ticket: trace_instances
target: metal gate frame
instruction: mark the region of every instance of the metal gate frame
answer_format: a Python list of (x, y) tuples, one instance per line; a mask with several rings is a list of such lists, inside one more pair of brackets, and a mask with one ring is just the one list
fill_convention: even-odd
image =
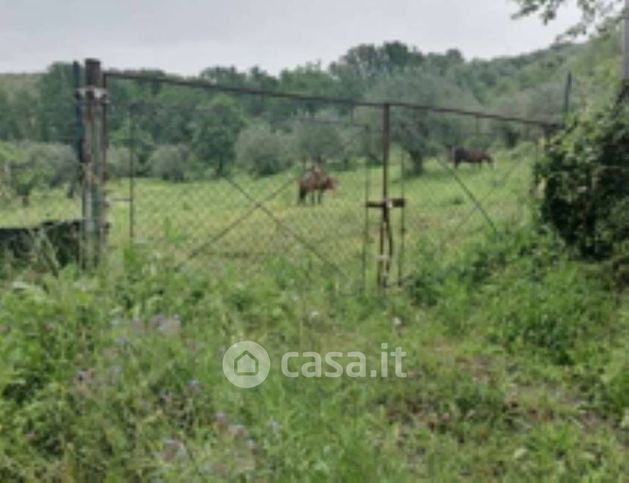
[[(84, 199), (86, 227), (90, 227), (86, 236), (92, 239), (99, 254), (106, 245), (106, 229), (104, 189), (104, 170), (107, 142), (107, 87), (110, 80), (124, 80), (144, 83), (169, 85), (241, 95), (257, 96), (342, 106), (352, 109), (361, 108), (375, 109), (381, 113), (381, 160), (382, 190), (380, 198), (376, 200), (367, 199), (365, 204), (366, 212), (377, 209), (380, 213), (380, 221), (377, 266), (377, 284), (380, 289), (391, 285), (392, 266), (395, 253), (395, 236), (391, 218), (392, 211), (398, 209), (404, 210), (408, 205), (404, 196), (397, 198), (390, 197), (390, 181), (389, 177), (391, 142), (391, 110), (396, 109), (409, 109), (417, 111), (456, 115), (460, 116), (516, 123), (525, 126), (541, 127), (547, 133), (559, 127), (558, 123), (547, 122), (520, 117), (403, 102), (379, 102), (282, 92), (251, 88), (220, 85), (201, 80), (186, 80), (172, 77), (154, 76), (110, 70), (101, 72), (101, 62), (90, 58), (86, 61), (87, 83), (84, 100), (86, 107), (84, 119), (84, 133), (93, 133), (85, 139), (84, 179), (97, 181), (95, 187), (85, 190), (91, 197)], [(404, 231), (402, 227), (400, 241), (403, 253)]]

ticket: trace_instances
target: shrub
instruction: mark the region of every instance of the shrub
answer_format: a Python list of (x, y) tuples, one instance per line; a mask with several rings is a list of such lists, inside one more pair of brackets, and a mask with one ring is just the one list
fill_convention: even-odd
[[(131, 176), (131, 162), (129, 148), (117, 146), (113, 146), (108, 149), (107, 160), (107, 175), (112, 178), (123, 178)], [(140, 173), (140, 166), (136, 155), (135, 172), (136, 175)]]
[(190, 176), (194, 168), (194, 162), (191, 151), (185, 146), (181, 145), (167, 145), (159, 147), (154, 151), (149, 160), (150, 170), (151, 175), (167, 181), (180, 182), (186, 181)]
[(77, 176), (78, 162), (73, 149), (69, 146), (61, 144), (29, 143), (18, 144), (4, 143), (0, 148), (0, 165), (2, 173), (2, 185), (5, 196), (18, 196), (24, 205), (28, 205), (31, 193), (38, 187), (56, 188), (66, 183), (72, 182)]
[(51, 188), (56, 188), (72, 181), (77, 176), (78, 170), (78, 162), (74, 149), (67, 145), (57, 144), (27, 143), (24, 148), (26, 162), (34, 164), (43, 174), (43, 181), (45, 185)]
[(287, 135), (274, 131), (266, 124), (259, 123), (250, 126), (241, 132), (236, 143), (236, 154), (237, 164), (253, 174), (260, 176), (265, 176), (275, 174), (287, 168), (290, 164), (291, 159), (290, 152), (290, 142)]
[(542, 221), (550, 224), (568, 244), (576, 248), (582, 256), (599, 260), (613, 257), (623, 242), (629, 238), (629, 217), (627, 208), (629, 204), (629, 105), (617, 105), (608, 109), (574, 120), (548, 143), (544, 159), (536, 166), (536, 183), (542, 187), (543, 192), (540, 209)]

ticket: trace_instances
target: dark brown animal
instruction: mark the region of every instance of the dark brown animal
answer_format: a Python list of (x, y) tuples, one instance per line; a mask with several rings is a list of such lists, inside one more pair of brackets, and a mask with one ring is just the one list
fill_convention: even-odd
[(311, 202), (313, 205), (317, 203), (321, 204), (323, 199), (323, 195), (325, 191), (335, 191), (338, 184), (336, 179), (325, 174), (321, 168), (316, 166), (304, 174), (299, 181), (299, 195), (298, 200), (300, 204), (306, 203), (307, 194), (311, 194)]
[(458, 147), (452, 149), (452, 161), (457, 169), (461, 163), (468, 163), (482, 167), (483, 161), (493, 166), (494, 161), (491, 155), (487, 151), (480, 149), (467, 149)]

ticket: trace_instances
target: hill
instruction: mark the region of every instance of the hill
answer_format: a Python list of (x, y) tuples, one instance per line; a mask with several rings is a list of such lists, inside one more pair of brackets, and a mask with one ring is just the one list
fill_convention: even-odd
[[(364, 44), (351, 48), (337, 61), (326, 67), (314, 63), (283, 71), (276, 77), (258, 68), (242, 71), (233, 67), (213, 66), (202, 71), (199, 77), (216, 83), (328, 96), (364, 98), (379, 92), (389, 92), (385, 85), (395, 76), (436, 78), (436, 84), (451, 88), (455, 85), (461, 92), (457, 99), (467, 99), (468, 107), (551, 120), (558, 120), (563, 115), (565, 86), (568, 73), (572, 73), (574, 78), (572, 104), (574, 110), (603, 103), (615, 94), (620, 75), (621, 43), (619, 33), (593, 39), (583, 44), (559, 44), (532, 53), (489, 60), (466, 60), (458, 50), (451, 50), (443, 54), (425, 53), (415, 47), (398, 42), (390, 42), (379, 45)], [(0, 139), (28, 139), (48, 141), (71, 136), (66, 127), (72, 112), (71, 64), (55, 63), (44, 74), (0, 74), (0, 112), (9, 114), (0, 117)], [(173, 102), (193, 106), (205, 101), (208, 97), (172, 89), (141, 89), (128, 85), (115, 86), (114, 98), (128, 100), (149, 99), (154, 102)], [(260, 115), (259, 106), (238, 100), (250, 118)], [(285, 121), (294, 111), (279, 108), (272, 116), (274, 121)], [(155, 135), (172, 129), (172, 125), (145, 127)], [(312, 114), (325, 106), (304, 106)], [(160, 71), (137, 70), (148, 74)], [(448, 98), (447, 93), (434, 99)], [(181, 122), (182, 127), (190, 121)]]

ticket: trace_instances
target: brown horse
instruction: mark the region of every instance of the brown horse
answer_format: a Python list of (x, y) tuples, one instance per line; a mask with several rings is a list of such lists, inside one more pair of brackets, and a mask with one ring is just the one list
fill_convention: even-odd
[(325, 174), (319, 166), (315, 166), (301, 177), (299, 181), (299, 203), (301, 204), (305, 203), (307, 195), (311, 193), (311, 201), (313, 205), (316, 203), (322, 204), (323, 194), (326, 191), (335, 191), (338, 184), (336, 179)]
[(461, 163), (467, 163), (477, 165), (478, 167), (482, 167), (483, 161), (493, 166), (494, 160), (492, 156), (487, 151), (480, 149), (467, 149), (458, 147), (452, 149), (452, 161), (457, 169)]

